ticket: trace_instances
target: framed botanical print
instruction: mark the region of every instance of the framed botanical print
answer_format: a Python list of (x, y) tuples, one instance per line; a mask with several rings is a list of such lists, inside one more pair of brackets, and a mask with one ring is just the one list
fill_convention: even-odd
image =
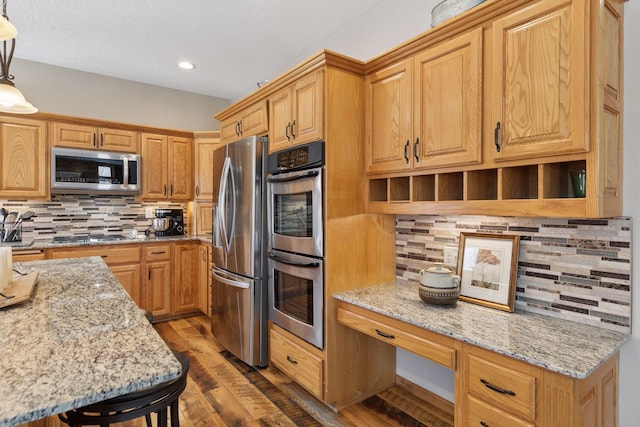
[(513, 312), (515, 304), (515, 284), (516, 280), (519, 243), (519, 235), (500, 235), (476, 233), (461, 233), (458, 260), (457, 272), (460, 277), (460, 299), (466, 301), (506, 311)]

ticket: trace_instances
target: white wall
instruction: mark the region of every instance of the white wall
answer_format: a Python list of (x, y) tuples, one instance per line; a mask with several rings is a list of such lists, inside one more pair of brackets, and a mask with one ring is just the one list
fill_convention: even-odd
[(219, 123), (212, 116), (229, 105), (231, 101), (226, 99), (197, 94), (85, 72), (14, 58), (11, 65), (11, 72), (15, 77), (15, 83), (25, 96), (25, 98), (43, 112), (91, 118), (163, 128), (193, 131), (210, 130), (219, 130)]

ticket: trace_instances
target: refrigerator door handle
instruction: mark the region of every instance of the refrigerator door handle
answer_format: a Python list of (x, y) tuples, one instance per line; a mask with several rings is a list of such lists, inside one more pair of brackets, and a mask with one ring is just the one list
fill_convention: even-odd
[(221, 174), (220, 188), (218, 198), (218, 207), (217, 211), (218, 215), (218, 229), (224, 245), (224, 250), (228, 253), (230, 242), (227, 233), (227, 229), (225, 220), (227, 207), (225, 202), (227, 191), (227, 180), (230, 170), (231, 159), (226, 156)]
[(220, 275), (216, 269), (212, 269), (211, 271), (214, 277), (219, 281), (227, 285), (239, 288), (245, 289), (249, 289), (250, 285), (249, 283), (244, 283), (232, 280), (226, 277)]

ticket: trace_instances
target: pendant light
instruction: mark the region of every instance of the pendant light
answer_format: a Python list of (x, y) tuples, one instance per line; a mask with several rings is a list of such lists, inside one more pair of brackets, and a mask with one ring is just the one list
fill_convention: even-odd
[[(31, 114), (39, 111), (31, 103), (27, 102), (21, 92), (15, 86), (13, 82), (14, 76), (9, 73), (9, 68), (12, 60), (15, 47), (15, 39), (17, 32), (16, 28), (9, 20), (6, 11), (7, 0), (3, 0), (3, 4), (2, 17), (0, 17), (0, 40), (2, 43), (0, 50), (0, 112), (19, 114)], [(7, 49), (10, 42), (10, 50)]]

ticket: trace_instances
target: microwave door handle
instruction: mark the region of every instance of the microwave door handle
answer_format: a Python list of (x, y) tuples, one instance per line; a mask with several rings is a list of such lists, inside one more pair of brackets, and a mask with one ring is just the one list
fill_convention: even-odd
[(320, 263), (315, 261), (311, 262), (297, 262), (277, 255), (271, 252), (268, 253), (269, 258), (275, 261), (288, 265), (305, 268), (316, 268), (320, 266)]
[(129, 175), (128, 158), (124, 157), (126, 158), (123, 158), (123, 170), (124, 174), (123, 181), (122, 186), (123, 184), (126, 188), (128, 186), (129, 180)]
[(292, 176), (285, 177), (281, 177), (273, 176), (268, 177), (267, 181), (271, 183), (281, 183), (293, 181), (308, 178), (316, 177), (320, 174), (318, 170), (314, 170), (310, 171), (303, 172)]
[(251, 285), (247, 283), (244, 283), (232, 280), (222, 276), (214, 269), (211, 269), (212, 273), (215, 278), (219, 281), (227, 285), (243, 289), (248, 289)]

